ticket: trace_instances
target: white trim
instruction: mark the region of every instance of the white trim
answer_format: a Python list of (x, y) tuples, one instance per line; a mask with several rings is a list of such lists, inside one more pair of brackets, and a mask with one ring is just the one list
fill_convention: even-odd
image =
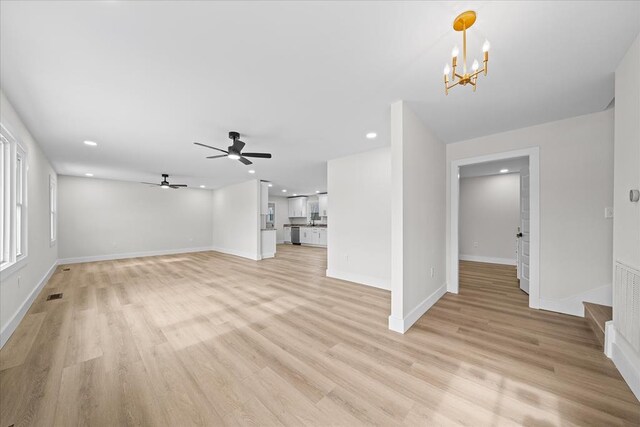
[(447, 285), (444, 284), (421, 302), (402, 319), (390, 315), (388, 319), (389, 323), (389, 329), (395, 332), (398, 332), (403, 334), (433, 306), (443, 295), (447, 293)]
[(611, 329), (610, 337), (606, 339), (611, 340), (611, 357), (616, 367), (638, 400), (640, 400), (640, 354), (634, 350), (630, 343), (620, 334), (618, 333), (614, 325)]
[(520, 157), (529, 157), (530, 183), (530, 273), (529, 308), (540, 308), (539, 286), (540, 250), (540, 182), (539, 147), (531, 147), (525, 149), (510, 151), (451, 161), (450, 172), (450, 211), (449, 216), (450, 226), (449, 249), (449, 265), (450, 275), (446, 291), (457, 294), (459, 289), (459, 271), (458, 267), (459, 259), (459, 243), (458, 239), (459, 215), (459, 182), (458, 173), (461, 166)]
[(11, 317), (0, 332), (0, 348), (2, 348), (19, 325), (33, 303), (54, 272), (58, 264), (56, 261), (53, 264), (37, 285), (31, 292), (22, 304)]
[(261, 258), (263, 259), (274, 258), (275, 256), (275, 252), (273, 253), (262, 253)]
[(613, 320), (605, 322), (605, 329), (604, 333), (605, 335), (604, 352), (607, 357), (612, 359), (613, 349), (613, 343), (614, 339), (615, 331)]
[(356, 283), (373, 287), (386, 290), (391, 290), (391, 286), (390, 279), (385, 279), (377, 277), (351, 273), (336, 270), (332, 270), (326, 269), (326, 277), (338, 279)]
[(210, 247), (199, 247), (197, 248), (174, 249), (164, 250), (150, 251), (127, 253), (102, 255), (79, 257), (59, 259), (57, 263), (61, 265), (66, 264), (70, 264), (90, 262), (115, 260), (122, 259), (167, 255), (187, 253), (210, 251), (216, 250)]
[(513, 259), (493, 257), (489, 257), (473, 255), (459, 255), (459, 259), (465, 261), (469, 261), (486, 263), (497, 264), (510, 265), (515, 266), (518, 260)]
[(252, 260), (258, 261), (262, 259), (261, 255), (257, 255), (252, 252), (248, 252), (240, 251), (234, 249), (230, 249), (218, 247), (213, 247), (207, 250), (212, 250), (218, 252), (226, 254), (240, 257), (245, 258)]
[(584, 317), (584, 306), (583, 302), (588, 302), (610, 306), (612, 305), (612, 285), (609, 284), (561, 299), (548, 299), (540, 298), (539, 303), (539, 308), (544, 310), (557, 312), (580, 317)]

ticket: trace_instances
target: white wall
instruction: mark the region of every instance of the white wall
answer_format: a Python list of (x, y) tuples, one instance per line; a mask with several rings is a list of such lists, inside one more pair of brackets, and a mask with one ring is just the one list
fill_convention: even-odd
[(113, 259), (158, 254), (210, 249), (212, 244), (212, 194), (211, 190), (189, 189), (163, 189), (138, 183), (80, 177), (60, 176), (58, 180), (59, 208), (59, 256), (62, 262), (78, 262), (102, 259)]
[(403, 100), (391, 105), (392, 208), (392, 310), (389, 320), (389, 328), (403, 333), (446, 292), (445, 271), (445, 145), (435, 137)]
[(634, 189), (640, 189), (640, 84), (638, 76), (640, 68), (640, 35), (632, 45), (616, 71), (615, 104), (615, 168), (614, 187), (615, 191), (614, 202), (614, 259), (640, 270), (640, 203), (631, 203), (629, 199), (629, 190)]
[[(640, 271), (640, 202), (630, 203), (629, 194), (630, 189), (640, 189), (640, 82), (637, 77), (640, 66), (640, 36), (638, 36), (617, 68), (615, 76), (615, 151), (613, 252), (613, 263), (619, 262)], [(633, 302), (621, 292), (620, 297), (615, 298), (613, 307), (614, 317), (613, 329), (607, 329), (607, 340), (613, 344), (610, 355), (621, 373), (638, 399), (640, 399), (640, 353), (631, 343), (639, 338), (632, 336), (633, 332), (623, 330), (618, 313), (623, 313), (630, 318), (627, 324), (638, 324), (637, 313), (634, 317)]]
[(328, 193), (330, 198), (330, 211), (328, 217), (328, 262), (327, 275), (333, 277), (390, 290), (391, 230), (391, 197), (390, 193), (391, 177), (391, 163), (389, 147), (328, 161)]
[(460, 259), (516, 265), (516, 236), (520, 220), (519, 208), (520, 204), (519, 189), (520, 183), (519, 174), (515, 173), (466, 178), (460, 178), (459, 227), (459, 249)]
[(243, 183), (227, 186), (213, 191), (213, 248), (218, 251), (256, 260), (261, 259), (260, 230), (260, 181), (252, 180)]
[[(483, 137), (447, 145), (447, 181), (452, 160), (461, 159), (531, 147), (540, 146), (540, 306), (547, 309), (581, 315), (583, 300), (611, 304), (611, 284), (612, 220), (604, 218), (604, 208), (613, 204), (613, 110), (601, 112)], [(447, 182), (447, 249), (449, 246), (449, 183)]]
[(48, 278), (53, 273), (57, 258), (57, 245), (50, 246), (49, 203), (49, 182), (50, 176), (56, 177), (56, 173), (40, 148), (29, 132), (3, 92), (0, 90), (0, 121), (25, 148), (28, 152), (27, 202), (28, 206), (28, 256), (26, 265), (9, 276), (0, 274), (0, 347), (3, 346), (15, 329)]
[(276, 243), (284, 243), (284, 234), (283, 225), (289, 223), (288, 212), (288, 200), (286, 197), (274, 196), (269, 195), (269, 203), (275, 203), (275, 208), (276, 210), (274, 227), (276, 228)]

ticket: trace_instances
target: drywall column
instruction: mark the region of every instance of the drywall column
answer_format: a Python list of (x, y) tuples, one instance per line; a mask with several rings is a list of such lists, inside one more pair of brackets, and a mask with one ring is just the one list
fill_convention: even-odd
[(261, 260), (260, 213), (260, 181), (252, 180), (243, 183), (227, 186), (213, 191), (213, 249), (217, 251), (256, 260)]
[(391, 172), (390, 153), (389, 148), (386, 147), (328, 161), (328, 190), (331, 206), (328, 224), (327, 276), (390, 290), (391, 224), (391, 197), (390, 192)]
[(403, 333), (414, 323), (446, 292), (445, 273), (445, 180), (445, 160), (446, 156), (444, 144), (435, 137), (403, 100), (391, 105), (391, 127), (392, 203), (391, 220), (392, 240), (391, 269), (392, 311), (389, 317), (389, 329)]

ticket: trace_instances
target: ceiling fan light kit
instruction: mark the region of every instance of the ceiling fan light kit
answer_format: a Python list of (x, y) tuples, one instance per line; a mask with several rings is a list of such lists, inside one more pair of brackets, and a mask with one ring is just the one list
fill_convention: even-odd
[(197, 142), (193, 143), (197, 145), (215, 150), (224, 153), (223, 155), (209, 156), (206, 158), (210, 159), (226, 157), (233, 160), (238, 160), (246, 165), (250, 165), (253, 163), (246, 157), (261, 158), (270, 158), (272, 157), (270, 153), (241, 153), (246, 144), (240, 140), (240, 134), (235, 131), (229, 131), (228, 137), (233, 141), (232, 145), (227, 147), (227, 150), (224, 150)]
[(452, 51), (452, 59), (451, 68), (448, 63), (444, 69), (444, 76), (445, 94), (448, 95), (448, 90), (458, 85), (467, 86), (469, 83), (473, 88), (474, 93), (477, 85), (477, 78), (482, 72), (486, 77), (488, 69), (489, 50), (490, 46), (489, 42), (485, 41), (483, 45), (483, 68), (479, 70), (479, 63), (475, 59), (469, 73), (467, 69), (467, 53), (466, 32), (476, 21), (476, 11), (466, 11), (457, 16), (453, 22), (453, 30), (463, 33), (463, 45), (462, 74), (457, 73), (459, 48), (455, 46)]
[(171, 188), (174, 189), (185, 188), (188, 186), (185, 184), (170, 184), (168, 180), (169, 176), (168, 174), (162, 174), (162, 181), (158, 184), (156, 183), (144, 182), (141, 183), (154, 186), (158, 186), (163, 189), (167, 189)]

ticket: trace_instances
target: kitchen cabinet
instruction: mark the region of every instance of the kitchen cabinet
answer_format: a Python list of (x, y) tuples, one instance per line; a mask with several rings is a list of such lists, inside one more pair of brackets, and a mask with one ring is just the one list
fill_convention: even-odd
[(319, 231), (319, 243), (317, 243), (321, 246), (327, 246), (327, 229), (325, 228), (320, 228)]
[(261, 188), (260, 210), (261, 215), (268, 215), (269, 213), (268, 206), (269, 196), (269, 192), (268, 183), (266, 182), (260, 182)]
[(320, 246), (327, 246), (327, 232), (326, 228), (318, 227), (300, 227), (300, 243), (303, 244), (313, 245)]
[(303, 217), (307, 217), (307, 197), (294, 197), (288, 199), (288, 216), (291, 218)]
[(322, 194), (318, 196), (319, 204), (319, 213), (321, 217), (327, 217), (328, 215), (328, 195), (326, 194)]
[(291, 227), (284, 227), (284, 242), (287, 243), (291, 243)]

